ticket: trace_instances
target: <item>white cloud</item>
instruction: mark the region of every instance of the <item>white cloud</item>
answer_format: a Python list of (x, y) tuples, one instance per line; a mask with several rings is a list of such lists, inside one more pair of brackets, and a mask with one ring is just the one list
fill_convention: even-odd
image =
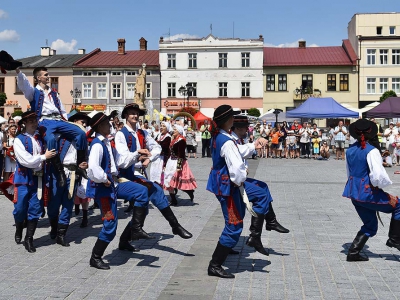
[(187, 34), (181, 33), (182, 34), (178, 34), (171, 36), (170, 35), (170, 40), (173, 41), (184, 39), (190, 39), (199, 38), (198, 36), (194, 35)]
[(58, 40), (52, 42), (51, 44), (51, 48), (57, 51), (57, 54), (67, 53), (71, 53), (76, 52), (75, 46), (76, 48), (78, 41), (74, 39), (71, 40), (71, 42), (66, 42), (60, 39), (56, 39)]
[[(282, 44), (276, 45), (268, 43), (265, 43), (264, 46), (267, 47), (288, 48), (286, 47), (298, 47), (298, 43), (299, 41), (303, 41), (305, 40), (301, 38), (296, 41), (292, 42), (287, 42)], [(318, 45), (316, 44), (312, 44), (308, 45), (307, 43), (306, 47), (318, 47)]]
[(5, 11), (0, 9), (0, 19), (4, 19), (8, 17), (8, 15)]
[(7, 29), (0, 32), (0, 41), (7, 42), (18, 42), (20, 39), (20, 37), (18, 33), (14, 30), (9, 30)]

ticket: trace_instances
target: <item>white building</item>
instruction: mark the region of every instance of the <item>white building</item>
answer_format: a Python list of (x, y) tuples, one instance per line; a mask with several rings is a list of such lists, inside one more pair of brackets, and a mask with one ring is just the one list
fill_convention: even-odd
[[(235, 108), (239, 108), (245, 112), (250, 108), (258, 108), (262, 114), (263, 84), (263, 38), (260, 34), (259, 39), (217, 38), (210, 34), (205, 38), (171, 41), (160, 38), (159, 45), (159, 57), (161, 76), (161, 104), (163, 113), (174, 114), (184, 106), (189, 106), (198, 109), (200, 104), (201, 112), (211, 118), (215, 108), (222, 104), (228, 104)], [(194, 89), (189, 95), (189, 102), (185, 92), (180, 93), (179, 89), (190, 85)]]

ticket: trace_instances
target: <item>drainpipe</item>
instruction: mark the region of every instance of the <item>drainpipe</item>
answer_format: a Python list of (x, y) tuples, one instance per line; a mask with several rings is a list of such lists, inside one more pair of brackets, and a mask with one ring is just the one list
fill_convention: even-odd
[(360, 70), (361, 52), (361, 41), (362, 43), (361, 37), (363, 36), (359, 35), (358, 38), (359, 44), (359, 48), (358, 55), (359, 53), (357, 60), (357, 64), (358, 82), (358, 108), (360, 108)]

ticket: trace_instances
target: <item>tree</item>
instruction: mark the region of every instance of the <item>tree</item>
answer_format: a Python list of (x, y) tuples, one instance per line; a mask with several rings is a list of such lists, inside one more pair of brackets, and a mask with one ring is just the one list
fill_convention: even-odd
[(5, 102), (6, 104), (7, 97), (5, 93), (0, 93), (0, 106), (4, 106)]
[(382, 102), (388, 98), (391, 97), (397, 97), (397, 94), (392, 90), (388, 90), (390, 91), (387, 91), (384, 93), (383, 94), (380, 98), (380, 102)]
[(199, 111), (194, 108), (190, 107), (183, 107), (183, 108), (178, 111), (180, 112), (184, 112), (188, 113), (193, 116)]
[(11, 114), (13, 118), (17, 116), (21, 116), (23, 114), (22, 110), (19, 110), (15, 111)]
[(255, 108), (251, 108), (249, 109), (248, 110), (248, 115), (256, 117), (259, 117), (261, 114), (259, 110), (260, 109)]

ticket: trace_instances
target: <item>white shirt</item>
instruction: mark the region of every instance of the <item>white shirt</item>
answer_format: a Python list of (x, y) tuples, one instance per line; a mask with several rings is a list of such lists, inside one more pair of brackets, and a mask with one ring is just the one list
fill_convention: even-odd
[[(70, 144), (66, 154), (62, 163), (65, 165), (76, 165), (77, 161), (77, 152), (75, 148), (72, 144)], [(70, 172), (68, 169), (64, 167), (64, 171), (67, 177), (69, 177), (70, 173)]]
[(33, 136), (28, 133), (23, 133), (30, 138), (32, 142), (33, 154), (30, 154), (25, 148), (25, 147), (19, 138), (16, 138), (14, 142), (14, 152), (18, 162), (23, 166), (36, 171), (40, 171), (42, 168), (42, 162), (46, 160), (45, 154), (41, 155), (42, 150), (38, 141)]
[(300, 142), (303, 143), (308, 143), (310, 140), (310, 129), (308, 128), (304, 128), (304, 127), (299, 130), (299, 134), (301, 135)]
[[(103, 149), (102, 144), (96, 143), (91, 145), (91, 147), (88, 164), (87, 174), (89, 178), (93, 181), (97, 183), (106, 183), (108, 180), (107, 175), (101, 166), (101, 162), (103, 157)], [(96, 137), (105, 144), (110, 156), (111, 164), (111, 175), (118, 175), (118, 173), (115, 162), (111, 146), (109, 140), (105, 138), (101, 134), (96, 133)]]
[(221, 157), (224, 157), (226, 162), (229, 173), (230, 179), (233, 183), (239, 186), (246, 180), (247, 174), (246, 167), (244, 163), (241, 155), (233, 139), (235, 139), (225, 131), (220, 128), (220, 133), (233, 140), (225, 142), (221, 148), (220, 153)]
[[(33, 99), (35, 88), (31, 84), (27, 78), (24, 73), (20, 72), (17, 76), (17, 83), (20, 90), (24, 93), (25, 97), (28, 101), (32, 101)], [(60, 113), (54, 103), (52, 98), (50, 94), (51, 90), (50, 88), (46, 91), (42, 90), (44, 89), (37, 84), (36, 89), (44, 91), (44, 99), (42, 109), (42, 115), (60, 114)], [(60, 99), (59, 98), (60, 103), (60, 107), (62, 116), (67, 120), (68, 118), (67, 114)]]
[[(142, 163), (137, 161), (140, 156), (138, 152), (141, 148), (139, 140), (136, 131), (126, 124), (125, 126), (135, 139), (136, 141), (136, 152), (131, 152), (128, 147), (125, 137), (122, 131), (118, 131), (115, 136), (115, 146), (117, 154), (117, 165), (119, 168), (126, 169), (134, 164), (136, 168), (140, 168)], [(160, 145), (150, 136), (146, 130), (143, 130), (145, 136), (146, 148), (151, 152), (150, 161), (152, 162), (158, 158), (160, 154), (162, 149)]]

